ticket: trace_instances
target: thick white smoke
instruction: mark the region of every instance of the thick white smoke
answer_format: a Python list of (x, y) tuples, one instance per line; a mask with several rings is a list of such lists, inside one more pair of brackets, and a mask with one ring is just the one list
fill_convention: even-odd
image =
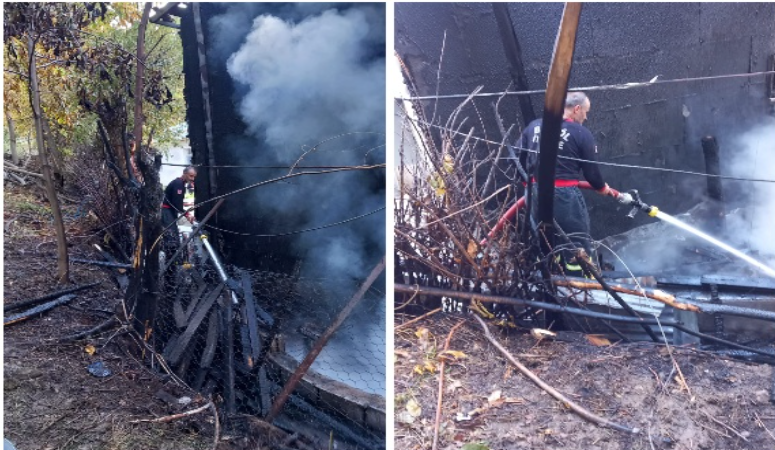
[[(283, 7), (257, 16), (237, 49), (228, 58), (227, 68), (239, 91), (238, 107), (249, 134), (263, 145), (242, 147), (237, 153), (244, 164), (291, 165), (305, 152), (315, 147), (300, 163), (305, 166), (363, 165), (384, 162), (385, 100), (384, 5), (356, 5), (343, 10), (332, 9), (320, 10), (329, 5), (313, 4), (308, 6)], [(286, 183), (274, 185), (252, 191), (251, 205), (263, 215), (279, 218), (286, 229), (261, 230), (274, 233), (310, 228), (337, 222), (385, 207), (384, 173), (372, 170), (328, 175), (303, 176)], [(353, 283), (338, 282), (336, 296), (348, 296), (384, 253), (385, 231), (385, 211), (337, 227), (298, 235), (293, 249), (304, 258), (304, 275), (329, 278), (340, 277)], [(215, 31), (227, 32), (231, 20), (236, 28), (244, 29), (244, 14), (256, 12), (235, 7), (209, 24)], [(235, 46), (232, 38), (216, 38), (215, 44), (225, 49)], [(276, 176), (288, 173), (284, 171), (270, 174)], [(271, 177), (264, 170), (261, 177)]]
[(330, 137), (337, 131), (375, 131), (384, 129), (385, 60), (381, 59), (365, 63), (372, 38), (366, 12), (361, 9), (351, 9), (342, 13), (330, 10), (295, 24), (270, 15), (263, 15), (255, 19), (252, 30), (240, 50), (229, 58), (228, 69), (234, 79), (250, 88), (249, 93), (241, 100), (240, 111), (252, 133), (262, 133), (275, 151), (285, 153), (288, 145), (303, 144)]
[[(769, 261), (771, 265), (775, 264), (775, 183), (757, 182), (747, 182), (735, 184), (749, 194), (744, 214), (730, 215), (727, 220), (727, 227), (734, 239), (760, 254), (761, 259)], [(736, 176), (747, 178), (766, 179), (775, 179), (775, 118), (768, 117), (760, 124), (735, 139), (733, 157), (730, 163), (732, 173)]]

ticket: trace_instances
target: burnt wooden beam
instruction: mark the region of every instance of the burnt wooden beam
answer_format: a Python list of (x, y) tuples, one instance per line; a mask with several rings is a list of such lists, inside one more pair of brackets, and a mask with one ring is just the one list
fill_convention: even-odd
[(257, 314), (255, 300), (253, 295), (251, 279), (247, 271), (241, 272), (241, 282), (244, 300), (243, 307), (245, 310), (244, 314), (247, 324), (249, 335), (250, 348), (248, 365), (252, 368), (259, 358), (261, 347), (260, 337), (258, 331)]
[(42, 302), (68, 294), (74, 293), (83, 290), (99, 285), (99, 282), (89, 284), (76, 286), (72, 288), (62, 290), (50, 293), (33, 299), (25, 300), (4, 305), (4, 312), (8, 312), (19, 309), (38, 304)]
[[(720, 171), (719, 148), (718, 143), (715, 137), (710, 135), (702, 138), (702, 145), (706, 168), (706, 173), (710, 175), (720, 175)], [(723, 201), (723, 195), (720, 178), (716, 176), (707, 177), (707, 192), (709, 197), (718, 201)]]
[(67, 303), (73, 300), (77, 296), (74, 294), (68, 294), (46, 303), (42, 304), (23, 312), (4, 318), (4, 326), (11, 325), (31, 318), (56, 307)]
[(471, 300), (475, 299), (482, 302), (486, 302), (537, 308), (587, 317), (629, 323), (642, 323), (667, 327), (672, 327), (703, 339), (769, 357), (775, 358), (775, 354), (767, 351), (743, 345), (693, 330), (676, 321), (631, 317), (602, 313), (545, 302), (516, 298), (459, 291), (414, 285), (394, 284), (394, 291), (398, 293), (415, 294)]
[(202, 89), (202, 93), (208, 162), (209, 166), (208, 175), (209, 194), (214, 197), (217, 192), (217, 173), (215, 168), (216, 164), (214, 153), (211, 106), (210, 103), (210, 95), (209, 78), (206, 57), (206, 49), (204, 39), (204, 35), (199, 3), (191, 3), (192, 8), (196, 33), (197, 44), (199, 63), (200, 81)]
[(548, 254), (554, 246), (554, 217), (553, 213), (554, 195), (554, 183), (559, 142), (569, 79), (575, 47), (576, 36), (581, 10), (581, 3), (568, 2), (565, 6), (553, 54), (548, 80), (544, 109), (540, 143), (539, 163), (537, 180), (538, 184), (538, 212), (539, 230), (543, 235), (541, 242), (544, 252)]
[(724, 200), (720, 176), (720, 160), (718, 143), (715, 137), (710, 135), (702, 138), (701, 142), (705, 161), (706, 173), (710, 175), (716, 175), (707, 177), (707, 194), (710, 199), (709, 212), (707, 219), (707, 226), (710, 231), (717, 233), (721, 233), (724, 229), (725, 213)]
[[(521, 48), (515, 32), (508, 8), (508, 3), (503, 3), (493, 2), (492, 6), (500, 34), (504, 49), (505, 55), (509, 63), (509, 71), (516, 90), (519, 91), (528, 91), (529, 87), (522, 58)], [(517, 97), (523, 122), (522, 128), (536, 118), (532, 103), (530, 96), (522, 95)]]
[(207, 297), (204, 302), (197, 310), (194, 314), (186, 329), (182, 334), (169, 354), (168, 361), (171, 365), (175, 365), (180, 359), (195, 333), (217, 299), (223, 291), (224, 287), (224, 283), (220, 283)]
[(221, 295), (221, 300), (219, 303), (219, 310), (221, 314), (221, 318), (222, 332), (221, 336), (222, 340), (222, 348), (224, 356), (223, 368), (224, 376), (224, 394), (227, 414), (236, 414), (235, 379), (234, 342), (234, 314), (233, 310), (234, 306), (229, 295)]

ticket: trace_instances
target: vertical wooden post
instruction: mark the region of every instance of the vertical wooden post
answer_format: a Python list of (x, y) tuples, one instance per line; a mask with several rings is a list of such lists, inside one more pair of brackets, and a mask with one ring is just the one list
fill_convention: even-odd
[(205, 131), (209, 169), (208, 172), (209, 194), (214, 197), (217, 192), (217, 182), (216, 178), (217, 172), (215, 168), (214, 146), (213, 142), (212, 121), (210, 101), (209, 79), (206, 58), (206, 52), (199, 3), (194, 2), (192, 5), (197, 41), (200, 77), (204, 110)]
[[(710, 232), (715, 233), (723, 232), (724, 228), (725, 210), (721, 179), (716, 176), (707, 177), (707, 193), (710, 200), (708, 220), (707, 226)], [(706, 173), (710, 175), (720, 175), (720, 167), (719, 148), (718, 143), (715, 137), (709, 135), (701, 139), (704, 156), (706, 169)]]
[[(506, 57), (509, 63), (511, 77), (517, 91), (523, 91), (529, 89), (522, 59), (521, 50), (511, 19), (508, 9), (508, 3), (493, 2), (492, 7), (501, 36)], [(523, 122), (522, 129), (535, 118), (535, 114), (530, 96), (520, 95), (518, 101)]]
[(543, 236), (540, 243), (544, 249), (544, 253), (548, 253), (554, 246), (554, 218), (553, 214), (554, 192), (554, 182), (556, 170), (556, 163), (568, 83), (575, 46), (576, 35), (581, 9), (581, 3), (574, 3), (568, 2), (565, 6), (554, 50), (553, 57), (548, 79), (541, 135), (538, 175), (538, 209), (539, 231)]

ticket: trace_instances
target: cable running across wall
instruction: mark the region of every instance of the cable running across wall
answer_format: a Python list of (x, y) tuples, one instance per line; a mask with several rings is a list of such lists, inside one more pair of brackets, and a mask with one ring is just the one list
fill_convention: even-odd
[[(763, 179), (749, 178), (721, 175), (710, 174), (685, 170), (626, 164), (600, 161), (595, 161), (558, 155), (558, 158), (562, 159), (585, 162), (607, 166), (658, 171), (718, 178), (737, 181), (760, 182), (775, 183), (775, 180), (769, 179)], [(502, 143), (466, 134), (452, 129), (433, 124), (404, 115), (405, 119), (428, 126), (485, 143), (501, 146)], [(511, 145), (515, 150), (519, 150), (538, 154), (538, 150), (527, 149)], [(512, 157), (502, 157), (498, 159), (512, 160)]]
[[(703, 81), (725, 79), (748, 77), (770, 75), (775, 74), (775, 71), (765, 71), (761, 72), (734, 74), (712, 76), (650, 81), (646, 82), (635, 82), (619, 84), (603, 85), (585, 87), (569, 88), (568, 91), (586, 91), (621, 90), (642, 87), (652, 86), (660, 84), (669, 84), (682, 82)], [(428, 96), (404, 97), (397, 97), (394, 99), (407, 101), (424, 100), (463, 99), (470, 97), (476, 98), (489, 97), (496, 97), (516, 95), (528, 95), (545, 93), (547, 89), (537, 89), (539, 90), (517, 91), (508, 91), (491, 93), (463, 94), (436, 95)]]
[(256, 166), (234, 165), (217, 165), (213, 166), (198, 164), (162, 163), (162, 165), (180, 167), (193, 167), (197, 169), (204, 168), (218, 168), (241, 169), (356, 169), (360, 168), (369, 169), (377, 169), (384, 168), (384, 166), (304, 166)]
[(207, 224), (204, 225), (204, 228), (215, 230), (225, 233), (243, 236), (260, 237), (282, 237), (320, 230), (342, 225), (351, 222), (370, 216), (386, 209), (386, 207), (382, 207), (367, 213), (337, 222), (312, 228), (276, 234), (257, 234), (238, 232), (221, 228)]

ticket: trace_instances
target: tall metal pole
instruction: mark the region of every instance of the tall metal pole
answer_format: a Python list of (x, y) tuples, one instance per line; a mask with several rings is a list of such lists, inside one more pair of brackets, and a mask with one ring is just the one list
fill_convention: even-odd
[(548, 79), (541, 134), (538, 176), (538, 209), (539, 231), (545, 237), (540, 240), (545, 252), (550, 251), (554, 246), (553, 206), (554, 194), (554, 181), (556, 169), (556, 163), (565, 102), (575, 46), (576, 36), (581, 9), (581, 3), (566, 3), (555, 45), (553, 57)]

